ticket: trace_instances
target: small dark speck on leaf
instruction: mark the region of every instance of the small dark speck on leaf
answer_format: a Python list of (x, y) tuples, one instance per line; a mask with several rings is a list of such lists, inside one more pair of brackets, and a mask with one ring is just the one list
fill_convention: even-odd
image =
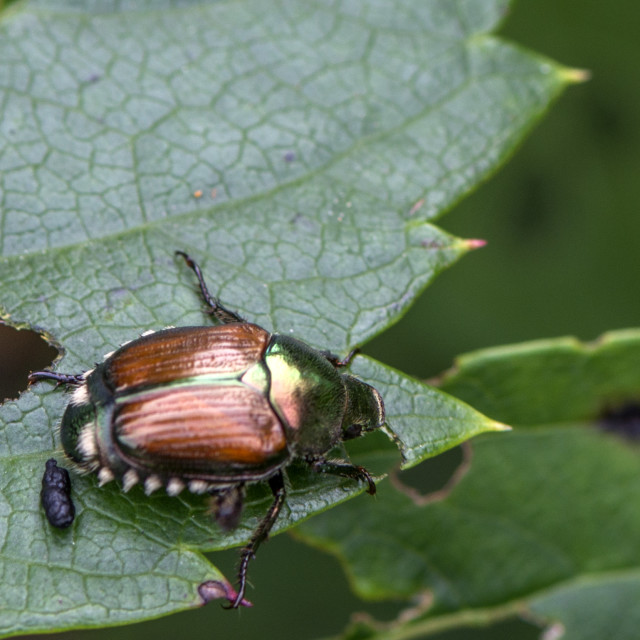
[[(209, 580), (202, 583), (198, 586), (198, 592), (203, 605), (207, 604), (212, 601), (218, 599), (227, 599), (230, 603), (234, 602), (238, 592), (226, 581)], [(243, 599), (240, 604), (245, 607), (252, 607), (253, 605), (250, 601)]]
[(284, 155), (283, 157), (285, 161), (289, 163), (294, 161), (296, 159), (296, 155), (295, 152), (291, 151), (287, 151)]
[(636, 402), (629, 402), (629, 403), (605, 410), (601, 416), (599, 421), (599, 425), (603, 431), (612, 433), (631, 441), (640, 442), (640, 403)]
[(442, 245), (435, 241), (431, 240), (424, 240), (420, 243), (423, 248), (428, 249), (440, 249)]
[(317, 232), (317, 227), (315, 222), (310, 218), (301, 212), (297, 212), (295, 215), (290, 218), (289, 223), (294, 226), (298, 228), (302, 232), (309, 233), (313, 233)]
[(98, 73), (94, 72), (87, 76), (84, 81), (86, 83), (94, 83), (99, 81), (102, 77), (102, 75)]

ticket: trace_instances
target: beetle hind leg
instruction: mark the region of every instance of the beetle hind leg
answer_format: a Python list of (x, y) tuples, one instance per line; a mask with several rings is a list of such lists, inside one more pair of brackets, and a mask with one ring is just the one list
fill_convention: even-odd
[(178, 250), (174, 253), (181, 256), (189, 267), (193, 270), (198, 280), (199, 285), (202, 297), (208, 308), (209, 313), (215, 317), (216, 319), (224, 324), (233, 323), (242, 323), (246, 321), (243, 318), (234, 312), (224, 307), (217, 298), (211, 295), (206, 284), (201, 270), (199, 266), (187, 253)]
[(236, 598), (230, 605), (224, 608), (238, 608), (243, 600), (246, 587), (248, 564), (254, 557), (261, 543), (266, 540), (278, 517), (284, 503), (286, 495), (286, 491), (284, 483), (283, 473), (279, 472), (269, 479), (269, 485), (273, 494), (274, 499), (268, 511), (254, 532), (248, 544), (242, 549), (238, 574), (238, 586)]
[(31, 372), (28, 377), (29, 384), (42, 380), (53, 380), (59, 385), (68, 385), (77, 386), (82, 385), (85, 379), (84, 374), (65, 374), (46, 371), (39, 371), (35, 372)]

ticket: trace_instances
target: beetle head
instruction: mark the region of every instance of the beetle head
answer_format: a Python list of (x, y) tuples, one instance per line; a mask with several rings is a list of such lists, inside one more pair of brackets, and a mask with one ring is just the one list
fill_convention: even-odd
[(385, 411), (383, 401), (378, 391), (373, 387), (350, 375), (342, 375), (347, 397), (347, 405), (342, 425), (342, 440), (348, 440), (359, 436), (363, 432), (375, 430), (383, 426), (385, 422)]

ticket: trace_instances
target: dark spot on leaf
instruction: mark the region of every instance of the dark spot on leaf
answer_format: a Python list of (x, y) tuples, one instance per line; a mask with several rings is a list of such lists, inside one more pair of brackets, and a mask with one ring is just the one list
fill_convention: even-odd
[(102, 75), (94, 72), (87, 76), (84, 81), (86, 83), (94, 83), (98, 81), (102, 78)]
[(308, 233), (314, 233), (318, 232), (318, 228), (316, 222), (302, 213), (298, 211), (289, 221), (290, 224), (296, 227), (303, 232)]
[(442, 248), (442, 244), (440, 242), (433, 240), (422, 240), (420, 244), (423, 248), (428, 249), (433, 249), (437, 250)]
[(416, 504), (421, 505), (442, 500), (447, 497), (448, 493), (459, 483), (470, 467), (472, 455), (472, 450), (469, 442), (426, 461), (414, 468), (403, 471), (397, 471), (391, 474), (391, 480), (396, 489), (410, 497)]
[[(225, 599), (231, 603), (235, 600), (237, 593), (230, 583), (226, 581), (209, 580), (202, 583), (198, 586), (198, 593), (202, 600), (202, 604), (205, 605), (214, 600), (221, 599)], [(243, 599), (240, 604), (245, 607), (251, 607), (253, 606), (251, 602), (245, 599)]]
[(0, 354), (2, 354), (2, 365), (0, 369), (0, 401), (17, 398), (20, 393), (28, 388), (28, 376), (31, 371), (44, 369), (50, 366), (59, 354), (57, 350), (46, 342), (41, 335), (34, 331), (24, 329), (20, 330), (4, 324), (0, 324)]
[(613, 408), (609, 408), (604, 412), (599, 421), (599, 426), (605, 431), (613, 433), (628, 440), (635, 442), (640, 441), (640, 402), (635, 401)]
[(284, 155), (283, 157), (285, 161), (289, 163), (294, 161), (296, 159), (296, 155), (295, 152), (291, 151), (287, 151)]

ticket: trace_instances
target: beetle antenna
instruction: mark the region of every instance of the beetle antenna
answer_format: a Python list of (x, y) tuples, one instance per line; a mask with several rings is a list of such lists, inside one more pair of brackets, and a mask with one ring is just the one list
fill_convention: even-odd
[(236, 323), (242, 323), (246, 321), (243, 318), (234, 312), (224, 307), (217, 298), (211, 295), (209, 291), (200, 268), (198, 264), (185, 252), (178, 250), (174, 253), (183, 257), (186, 263), (194, 272), (198, 280), (199, 285), (202, 297), (205, 303), (209, 308), (208, 312), (223, 324)]

